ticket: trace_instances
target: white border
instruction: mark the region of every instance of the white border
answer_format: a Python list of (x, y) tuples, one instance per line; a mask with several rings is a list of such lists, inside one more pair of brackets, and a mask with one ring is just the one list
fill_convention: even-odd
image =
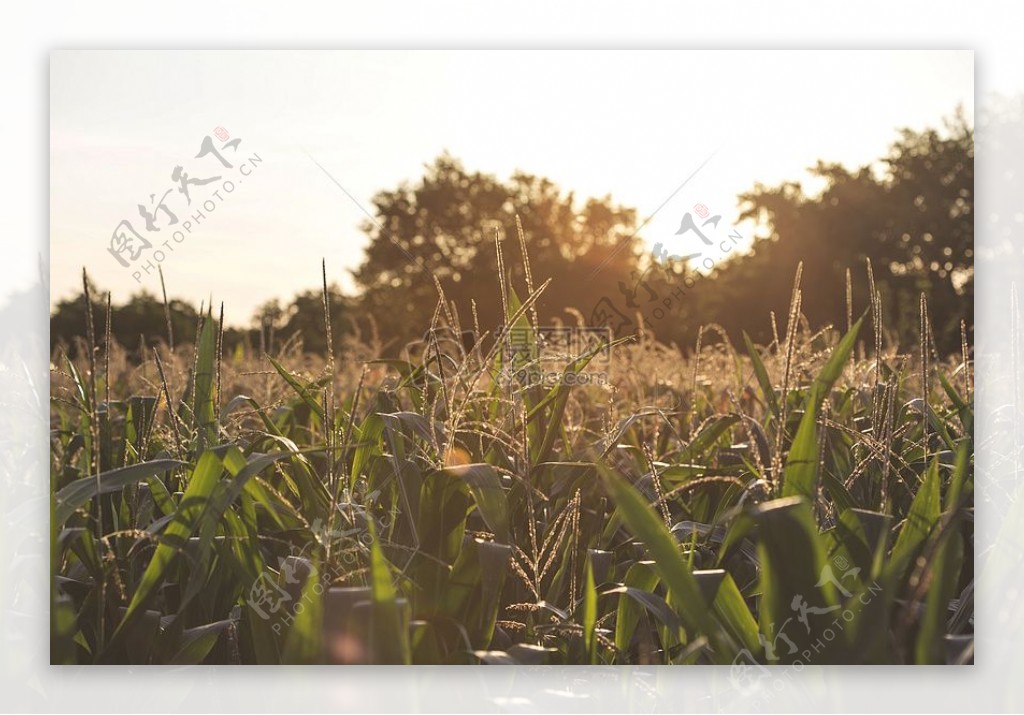
[[(991, 91), (1023, 92), (1019, 4), (918, 2), (694, 4), (647, 3), (625, 15), (612, 1), (567, 2), (552, 8), (534, 1), (491, 5), (480, 3), (283, 4), (260, 0), (234, 4), (183, 0), (172, 4), (54, 2), (5, 8), (0, 119), (6, 154), (2, 173), (4, 261), (0, 261), (0, 305), (10, 291), (36, 284), (39, 257), (47, 262), (47, 72), (49, 51), (62, 48), (317, 47), (396, 47), (935, 48), (976, 49), (978, 118)], [(512, 711), (746, 711), (756, 703), (727, 696), (728, 673), (719, 669), (563, 668), (536, 669), (444, 668), (56, 668), (48, 665), (47, 574), (47, 370), (44, 347), (47, 343), (47, 307), (41, 300), (34, 310), (2, 325), (0, 380), (0, 569), (0, 708), (27, 711), (412, 711), (435, 712)], [(967, 668), (808, 668), (763, 709), (788, 712), (867, 711), (933, 712), (1014, 710), (1024, 707), (1023, 617), (1024, 573), (1020, 468), (1011, 427), (1021, 425), (1020, 373), (1010, 348), (1009, 312), (1010, 282), (1021, 278), (1020, 223), (1005, 236), (998, 232), (1020, 211), (1020, 191), (1003, 169), (1015, 165), (1021, 177), (1023, 126), (999, 136), (1012, 144), (1005, 155), (987, 154), (979, 132), (977, 305), (978, 339), (978, 570), (999, 563), (998, 572), (978, 582), (978, 665)]]

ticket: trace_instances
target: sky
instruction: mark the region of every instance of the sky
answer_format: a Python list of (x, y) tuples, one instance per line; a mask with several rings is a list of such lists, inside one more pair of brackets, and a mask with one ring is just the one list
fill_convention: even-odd
[[(702, 203), (749, 240), (759, 227), (737, 222), (737, 196), (755, 185), (799, 179), (812, 188), (805, 171), (820, 158), (858, 167), (882, 157), (900, 127), (936, 127), (960, 105), (974, 116), (974, 59), (971, 51), (757, 51), (491, 51), (245, 51), (58, 51), (50, 56), (50, 301), (80, 293), (82, 270), (117, 303), (142, 290), (160, 295), (159, 264), (171, 297), (224, 304), (226, 323), (246, 326), (260, 303), (319, 286), (322, 259), (330, 281), (352, 291), (350, 271), (360, 264), (367, 239), (360, 229), (375, 193), (421, 177), (424, 166), (446, 150), (469, 168), (506, 178), (517, 169), (547, 177), (579, 198), (608, 195), (650, 220), (641, 233), (651, 244), (673, 236), (685, 212)], [(131, 241), (111, 248), (115, 232)], [(153, 217), (150, 231), (140, 205)]]

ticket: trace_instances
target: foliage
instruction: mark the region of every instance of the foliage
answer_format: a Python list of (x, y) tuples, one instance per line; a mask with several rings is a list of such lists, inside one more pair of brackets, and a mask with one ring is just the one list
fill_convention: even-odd
[(771, 227), (766, 237), (755, 244), (753, 254), (725, 264), (716, 272), (714, 283), (718, 306), (728, 306), (710, 314), (729, 331), (744, 329), (761, 341), (769, 338), (765, 325), (753, 325), (744, 316), (765, 306), (781, 312), (789, 298), (788, 278), (799, 262), (816, 283), (805, 288), (805, 313), (813, 326), (843, 321), (845, 305), (843, 294), (832, 287), (845, 284), (847, 268), (870, 260), (874, 267), (874, 287), (864, 272), (855, 273), (850, 285), (857, 304), (867, 307), (867, 297), (878, 292), (893, 342), (905, 346), (913, 345), (918, 334), (918, 306), (920, 293), (926, 293), (933, 315), (938, 316), (933, 336), (941, 353), (959, 350), (961, 320), (973, 327), (974, 132), (960, 112), (940, 131), (933, 129), (917, 132), (905, 129), (879, 163), (851, 170), (834, 163), (818, 162), (811, 174), (826, 185), (821, 194), (807, 196), (799, 183), (789, 182), (776, 187), (759, 186), (740, 197), (743, 218), (751, 218)]
[[(611, 385), (520, 386), (500, 378), (501, 352), (479, 344), (442, 354), (436, 341), (419, 360), (324, 360), (282, 345), (273, 358), (227, 354), (213, 312), (196, 316), (193, 349), (161, 347), (131, 366), (99, 330), (83, 354), (62, 360), (52, 375), (52, 661), (56, 663), (732, 663), (751, 667), (782, 663), (938, 663), (970, 661), (973, 650), (973, 415), (969, 353), (941, 360), (932, 350), (926, 318), (918, 355), (879, 346), (872, 360), (858, 359), (861, 327), (881, 320), (877, 298), (870, 315), (843, 332), (807, 330), (798, 280), (783, 337), (737, 355), (727, 337), (704, 332), (698, 350), (685, 358), (644, 336), (611, 349)], [(533, 309), (550, 284), (500, 279), (501, 312), (482, 328), (534, 324)], [(590, 370), (585, 357), (565, 360), (564, 375)], [(459, 322), (455, 314), (419, 327), (443, 328)], [(442, 292), (434, 316), (452, 304)]]
[[(635, 210), (615, 205), (610, 198), (590, 199), (580, 205), (571, 192), (564, 192), (549, 180), (517, 171), (506, 183), (489, 174), (467, 171), (460, 162), (445, 154), (427, 167), (423, 179), (416, 185), (403, 184), (393, 191), (381, 191), (373, 200), (376, 218), (363, 226), (370, 238), (364, 262), (355, 273), (364, 314), (373, 316), (382, 335), (404, 344), (422, 335), (415, 330), (430, 322), (436, 296), (435, 279), (468, 321), (474, 301), (480, 322), (486, 326), (500, 322), (502, 308), (494, 299), (494, 276), (500, 273), (495, 243), (502, 242), (509, 273), (521, 284), (527, 282), (522, 250), (529, 252), (535, 270), (529, 278), (536, 286), (551, 278), (551, 287), (538, 299), (535, 308), (543, 319), (564, 318), (565, 307), (588, 311), (616, 280), (628, 280), (643, 243), (635, 235)], [(588, 284), (584, 279), (614, 254), (619, 258), (611, 262), (600, 280)]]
[[(721, 260), (707, 276), (677, 262), (653, 262), (634, 209), (617, 205), (608, 197), (581, 201), (546, 179), (520, 172), (505, 180), (468, 169), (446, 154), (427, 166), (421, 180), (379, 193), (373, 200), (374, 218), (362, 227), (370, 239), (362, 265), (354, 272), (358, 294), (344, 297), (335, 286), (329, 291), (334, 330), (331, 341), (336, 355), (350, 337), (358, 343), (380, 341), (389, 357), (401, 357), (402, 346), (422, 337), (422, 326), (431, 324), (438, 283), (464, 321), (461, 330), (472, 330), (474, 310), (481, 325), (500, 323), (502, 308), (494, 299), (494, 277), (500, 273), (495, 241), (501, 242), (508, 276), (521, 285), (551, 283), (534, 305), (537, 318), (547, 325), (580, 311), (588, 320), (604, 298), (631, 321), (640, 309), (648, 329), (667, 345), (694, 345), (700, 325), (720, 324), (734, 340), (746, 331), (758, 343), (773, 341), (771, 314), (784, 315), (790, 298), (790, 278), (799, 262), (814, 280), (805, 282), (803, 313), (813, 327), (845, 324), (847, 297), (834, 287), (848, 282), (853, 311), (860, 313), (877, 294), (885, 320), (884, 341), (906, 351), (917, 342), (919, 294), (925, 293), (935, 319), (932, 336), (941, 355), (959, 351), (961, 321), (973, 331), (973, 129), (959, 112), (940, 130), (902, 131), (887, 153), (872, 165), (852, 169), (820, 161), (810, 172), (822, 190), (808, 194), (797, 181), (770, 187), (759, 185), (740, 197), (740, 219), (753, 219), (763, 233), (748, 252)], [(304, 291), (285, 304), (274, 300), (257, 309), (252, 330), (225, 329), (224, 344), (229, 353), (239, 348), (273, 352), (291, 340), (301, 341), (306, 351), (323, 355), (328, 341), (319, 317), (322, 291)], [(153, 345), (162, 338), (181, 345), (194, 342), (193, 328), (199, 311), (178, 300), (163, 301), (143, 292), (114, 310), (114, 338), (123, 346)], [(56, 304), (51, 321), (51, 351), (63, 344), (74, 357), (77, 342), (86, 338), (84, 304), (75, 298)], [(103, 304), (93, 305), (94, 334), (103, 335)], [(533, 275), (525, 274), (524, 249), (532, 257)], [(847, 277), (847, 268), (863, 266), (870, 259), (872, 274), (856, 269)], [(664, 318), (652, 320), (654, 308), (662, 309), (667, 298)]]

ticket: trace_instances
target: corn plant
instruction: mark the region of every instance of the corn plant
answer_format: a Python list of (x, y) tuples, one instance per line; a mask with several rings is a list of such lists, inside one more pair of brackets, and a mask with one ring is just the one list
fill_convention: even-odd
[[(970, 355), (935, 356), (923, 301), (921, 344), (906, 353), (886, 340), (880, 301), (843, 331), (809, 329), (799, 311), (799, 276), (784, 333), (765, 347), (737, 335), (743, 354), (709, 325), (693, 351), (670, 348), (639, 334), (612, 345), (612, 385), (524, 385), (503, 377), (503, 339), (511, 327), (538, 328), (536, 305), (546, 286), (526, 285), (523, 300), (503, 274), (498, 281), (506, 319), (467, 347), (437, 338), (462, 326), (442, 294), (418, 356), (355, 361), (348, 353), (319, 360), (289, 345), (274, 355), (221, 355), (221, 321), (205, 310), (192, 345), (162, 346), (130, 363), (108, 337), (90, 334), (78, 360), (55, 357), (51, 419), (52, 662), (56, 663), (739, 664), (760, 667), (791, 663), (964, 663), (973, 659), (973, 417)], [(571, 355), (561, 366), (563, 376), (584, 374), (595, 355)]]

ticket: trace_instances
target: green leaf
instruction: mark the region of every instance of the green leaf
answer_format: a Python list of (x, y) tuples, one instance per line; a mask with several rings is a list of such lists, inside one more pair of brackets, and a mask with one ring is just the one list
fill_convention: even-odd
[(510, 535), (507, 498), (499, 475), (489, 464), (477, 463), (446, 468), (445, 472), (452, 477), (460, 479), (466, 483), (482, 517), (490, 529), (494, 532), (496, 540), (504, 544), (509, 543)]
[(222, 633), (236, 621), (227, 619), (193, 628), (187, 629), (182, 632), (180, 644), (177, 650), (167, 661), (169, 665), (192, 665), (202, 663), (214, 646)]
[(646, 610), (658, 620), (667, 631), (671, 641), (678, 642), (682, 635), (683, 625), (679, 617), (662, 597), (655, 592), (660, 580), (653, 568), (652, 562), (642, 561), (631, 565), (621, 586), (604, 591), (605, 595), (620, 594), (616, 614), (615, 646), (617, 650), (624, 652), (628, 650), (636, 632), (642, 610)]
[(937, 370), (936, 373), (943, 388), (956, 410), (961, 423), (962, 428), (967, 435), (973, 435), (973, 408), (959, 393), (951, 384), (944, 374), (942, 370)]
[(841, 479), (829, 469), (823, 469), (819, 475), (821, 477), (823, 488), (828, 494), (835, 506), (837, 511), (855, 508), (857, 503)]
[(360, 425), (353, 427), (356, 434), (355, 448), (350, 475), (349, 487), (353, 488), (359, 477), (363, 475), (372, 456), (380, 453), (381, 438), (385, 427), (384, 420), (379, 414), (370, 412)]
[(714, 647), (716, 656), (721, 662), (729, 662), (734, 655), (734, 646), (710, 614), (698, 584), (688, 567), (673, 536), (636, 490), (602, 464), (598, 463), (598, 468), (605, 486), (616, 505), (623, 521), (632, 533), (645, 544), (654, 561), (654, 568), (671, 593), (669, 600), (677, 611), (686, 627), (694, 633), (701, 633), (707, 636)]
[(740, 416), (736, 414), (728, 414), (715, 417), (705, 422), (698, 433), (685, 448), (682, 453), (682, 460), (686, 462), (691, 460), (694, 456), (702, 455), (724, 435), (734, 425), (740, 421)]
[[(169, 459), (158, 459), (102, 472), (99, 476), (99, 493), (108, 493), (120, 490), (125, 487), (164, 473), (176, 467), (185, 466), (185, 462)], [(97, 494), (97, 477), (91, 476), (75, 480), (56, 493), (56, 520), (60, 526), (79, 508), (83, 506)]]
[(783, 496), (804, 496), (813, 502), (816, 494), (818, 465), (817, 426), (817, 415), (823, 401), (828, 395), (834, 383), (841, 375), (849, 359), (865, 317), (863, 315), (852, 327), (834, 348), (828, 360), (815, 379), (811, 388), (805, 411), (790, 449), (783, 475)]
[[(619, 593), (631, 596), (632, 600), (625, 598), (619, 598), (616, 616), (615, 646), (618, 651), (628, 650), (639, 621), (640, 611), (638, 605), (647, 606), (642, 601), (629, 593), (631, 589), (646, 594), (652, 594), (660, 580), (649, 562), (636, 562), (629, 567), (622, 586), (604, 593)], [(671, 615), (677, 630), (682, 627), (681, 622), (662, 600), (664, 607)]]
[(810, 401), (817, 409), (828, 395), (833, 385), (841, 375), (847, 364), (856, 342), (856, 338), (865, 319), (866, 313), (855, 323), (834, 348), (830, 357), (819, 373), (814, 382), (811, 391)]
[(929, 563), (931, 582), (925, 601), (925, 606), (915, 647), (915, 659), (918, 664), (945, 664), (944, 641), (950, 602), (955, 594), (964, 558), (964, 545), (962, 535), (955, 530), (943, 537)]
[[(821, 636), (823, 630), (833, 619), (825, 617), (838, 607), (837, 593), (833, 583), (822, 578), (827, 574), (824, 548), (820, 540), (809, 504), (800, 497), (788, 497), (767, 502), (752, 509), (752, 516), (758, 528), (760, 564), (760, 583), (761, 601), (759, 617), (761, 632), (769, 642), (776, 642), (779, 647), (777, 655), (784, 664), (800, 658), (800, 653), (817, 640), (825, 641)], [(827, 647), (816, 662), (826, 663), (833, 659), (831, 647)], [(791, 640), (796, 649), (781, 647), (780, 634)], [(808, 619), (806, 624), (796, 622), (797, 611), (804, 609)], [(836, 648), (840, 639), (834, 640)]]
[(816, 404), (809, 404), (802, 418), (795, 437), (790, 447), (783, 473), (783, 488), (782, 493), (783, 497), (802, 496), (813, 502), (816, 495), (818, 465), (817, 408)]
[(323, 606), (322, 595), (325, 589), (321, 588), (318, 565), (314, 562), (303, 584), (299, 601), (302, 605), (301, 609), (294, 607), (294, 619), (287, 633), (281, 659), (283, 664), (314, 664), (320, 662), (323, 656), (322, 634), (323, 628)]
[(743, 331), (743, 337), (747, 352), (752, 364), (754, 371), (767, 405), (775, 416), (779, 417), (780, 413), (777, 396), (767, 371), (757, 349), (745, 331)]
[(712, 585), (708, 599), (718, 619), (739, 643), (753, 654), (758, 654), (761, 648), (758, 625), (731, 575), (723, 569), (697, 571), (694, 575), (698, 580), (711, 581)]
[(510, 545), (487, 541), (477, 541), (477, 549), (479, 557), (481, 578), (481, 601), (482, 611), (485, 615), (485, 620), (481, 627), (488, 641), (492, 635), (500, 608), (502, 591), (509, 568), (513, 549)]
[(605, 351), (632, 340), (632, 336), (615, 340), (607, 345), (596, 346), (571, 362), (563, 371), (557, 384), (550, 389), (547, 395), (531, 412), (530, 418), (546, 405), (550, 403), (552, 407), (543, 435), (543, 439), (534, 457), (534, 462), (545, 462), (548, 458), (563, 421), (565, 409), (573, 386), (567, 382), (566, 377), (570, 375), (578, 375), (590, 362), (597, 355)]
[(584, 591), (583, 612), (584, 646), (591, 664), (596, 664), (596, 632), (597, 610), (597, 594), (594, 580), (593, 565), (588, 557), (586, 564), (586, 573)]
[(964, 541), (959, 529), (962, 516), (960, 500), (966, 481), (968, 454), (966, 441), (958, 449), (945, 500), (946, 521), (927, 565), (930, 581), (915, 649), (915, 659), (917, 663), (945, 663), (945, 646), (944, 639), (947, 633), (948, 607), (956, 592), (964, 560)]
[(860, 569), (861, 581), (866, 581), (869, 575), (874, 579), (878, 575), (888, 551), (888, 538), (891, 528), (891, 516), (884, 514), (860, 509), (848, 508), (841, 511), (837, 525), (828, 533), (834, 538), (835, 548), (831, 555), (831, 559), (841, 558)]
[(323, 408), (317, 401), (316, 396), (307, 386), (302, 384), (298, 379), (276, 360), (267, 354), (267, 358), (273, 366), (286, 382), (319, 419), (324, 422), (324, 413)]
[(193, 407), (194, 424), (199, 439), (198, 452), (216, 442), (217, 427), (215, 405), (215, 387), (214, 382), (216, 366), (216, 337), (215, 322), (210, 311), (204, 319), (196, 351), (194, 372), (189, 391), (194, 398)]
[(391, 568), (380, 547), (373, 519), (368, 517), (367, 523), (370, 536), (370, 570), (372, 603), (370, 613), (371, 622), (370, 631), (370, 645), (372, 664), (411, 664), (411, 645), (409, 639), (407, 619), (403, 603), (399, 601), (392, 579)]
[(901, 578), (938, 522), (941, 514), (940, 497), (940, 477), (937, 459), (933, 459), (915, 496), (892, 551), (886, 571), (886, 576), (890, 579), (890, 583)]
[(208, 505), (211, 494), (218, 483), (223, 470), (223, 464), (214, 452), (206, 451), (200, 457), (193, 471), (185, 492), (171, 522), (165, 530), (162, 538), (145, 570), (124, 617), (115, 634), (114, 639), (122, 631), (160, 583), (167, 568), (191, 535)]
[(329, 496), (323, 481), (317, 476), (305, 454), (292, 439), (288, 438), (254, 399), (247, 397), (241, 398), (254, 409), (265, 426), (266, 432), (262, 437), (281, 446), (294, 457), (293, 462), (299, 469), (286, 475), (288, 485), (301, 500), (308, 517), (325, 517), (329, 502)]
[(971, 446), (969, 441), (965, 440), (958, 446), (954, 463), (953, 471), (950, 477), (949, 484), (943, 507), (945, 511), (950, 512), (961, 507), (959, 502), (964, 491), (972, 489), (968, 474), (971, 455)]

